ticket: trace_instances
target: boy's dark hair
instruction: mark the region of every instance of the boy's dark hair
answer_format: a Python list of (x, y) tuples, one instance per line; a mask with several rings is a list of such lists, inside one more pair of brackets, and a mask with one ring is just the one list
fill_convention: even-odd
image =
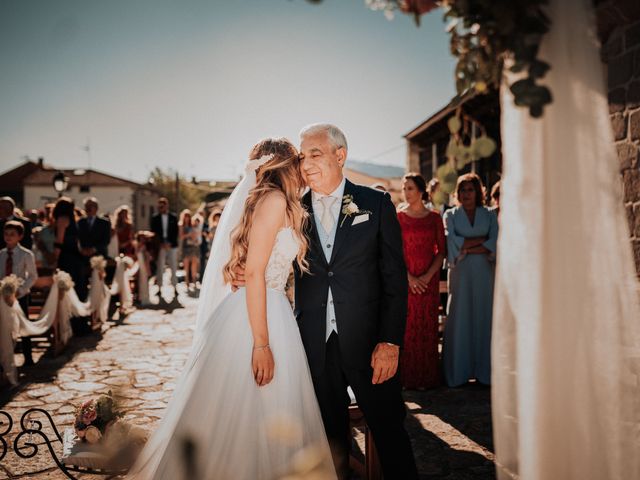
[(15, 230), (18, 234), (22, 236), (24, 233), (24, 227), (22, 223), (17, 221), (11, 220), (12, 221), (7, 221), (4, 226), (4, 231), (11, 230)]

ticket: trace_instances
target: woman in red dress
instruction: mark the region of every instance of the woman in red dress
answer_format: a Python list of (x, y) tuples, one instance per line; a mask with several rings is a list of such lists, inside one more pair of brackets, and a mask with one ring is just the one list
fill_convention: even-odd
[(115, 216), (116, 218), (114, 227), (117, 235), (119, 255), (120, 253), (135, 259), (136, 254), (135, 249), (133, 225), (131, 220), (128, 206), (124, 205), (116, 209)]
[(423, 389), (438, 386), (441, 382), (438, 346), (439, 273), (445, 257), (445, 239), (443, 222), (439, 214), (426, 208), (424, 204), (428, 197), (424, 177), (415, 173), (409, 173), (403, 177), (403, 195), (406, 202), (397, 213), (402, 233), (404, 257), (407, 268), (409, 285), (408, 312), (403, 350), (400, 357), (400, 374), (403, 387), (409, 389)]

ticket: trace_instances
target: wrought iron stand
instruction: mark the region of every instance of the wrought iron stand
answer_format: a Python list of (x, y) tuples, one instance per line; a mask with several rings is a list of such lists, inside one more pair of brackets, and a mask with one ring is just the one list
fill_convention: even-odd
[[(42, 439), (56, 465), (69, 479), (78, 480), (72, 473), (79, 473), (101, 475), (110, 478), (125, 474), (125, 470), (114, 471), (105, 469), (95, 469), (66, 464), (61, 461), (54, 448), (54, 443), (58, 442), (63, 443), (63, 439), (53, 421), (52, 417), (46, 410), (39, 408), (29, 408), (22, 416), (20, 420), (20, 431), (13, 441), (13, 449), (17, 456), (24, 459), (29, 459), (38, 454), (40, 445), (34, 442), (34, 436)], [(0, 462), (4, 459), (9, 450), (9, 443), (6, 438), (11, 432), (15, 422), (8, 412), (0, 410)], [(31, 418), (35, 415), (41, 415), (47, 418), (56, 438), (50, 439), (44, 431), (42, 421)]]

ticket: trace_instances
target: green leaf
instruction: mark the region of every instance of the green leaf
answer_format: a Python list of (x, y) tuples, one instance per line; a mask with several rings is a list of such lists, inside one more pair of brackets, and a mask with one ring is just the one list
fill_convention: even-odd
[(456, 176), (456, 181), (452, 182), (448, 182), (443, 179), (439, 178), (440, 182), (440, 190), (448, 194), (450, 194), (454, 192), (456, 187), (457, 175)]
[(543, 61), (539, 60), (535, 60), (529, 67), (529, 73), (530, 77), (535, 78), (542, 78), (547, 72), (550, 68), (549, 64)]
[(456, 115), (453, 116), (448, 119), (447, 124), (450, 133), (454, 134), (458, 132), (459, 132), (460, 129), (462, 125), (460, 118)]
[(518, 73), (522, 71), (526, 68), (526, 63), (519, 61), (520, 62), (515, 62), (513, 66), (511, 66), (509, 70), (514, 73)]
[(516, 81), (510, 87), (511, 92), (517, 97), (518, 97), (526, 93), (531, 87), (535, 85), (532, 79), (527, 78)]
[(548, 30), (548, 26), (545, 24), (544, 19), (534, 15), (530, 15), (523, 18), (521, 23), (522, 25), (523, 32), (529, 34), (545, 34)]
[(529, 109), (530, 115), (535, 118), (540, 118), (543, 114), (543, 106), (541, 105), (531, 105)]
[(433, 198), (432, 199), (433, 201), (436, 205), (440, 205), (444, 204), (448, 201), (448, 197), (447, 193), (446, 193), (440, 189), (438, 189), (435, 193)]

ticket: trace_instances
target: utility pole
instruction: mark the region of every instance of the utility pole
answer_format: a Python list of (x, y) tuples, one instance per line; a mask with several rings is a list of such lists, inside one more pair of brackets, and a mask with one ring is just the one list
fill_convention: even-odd
[(176, 213), (180, 213), (180, 196), (179, 198), (180, 190), (180, 185), (179, 174), (176, 170), (175, 179), (175, 194), (176, 202), (175, 200), (176, 208)]
[(90, 139), (91, 138), (87, 137), (87, 141), (85, 146), (81, 147), (87, 154), (88, 165), (88, 169), (91, 170), (92, 166), (92, 159), (91, 152)]

